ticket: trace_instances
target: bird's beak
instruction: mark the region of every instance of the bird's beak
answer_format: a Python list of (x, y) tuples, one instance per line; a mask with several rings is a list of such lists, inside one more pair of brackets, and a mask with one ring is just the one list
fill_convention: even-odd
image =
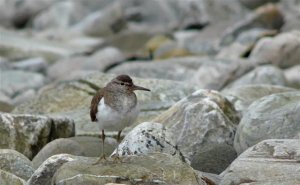
[(149, 91), (151, 90), (140, 86), (134, 85), (133, 86), (133, 90), (138, 90)]

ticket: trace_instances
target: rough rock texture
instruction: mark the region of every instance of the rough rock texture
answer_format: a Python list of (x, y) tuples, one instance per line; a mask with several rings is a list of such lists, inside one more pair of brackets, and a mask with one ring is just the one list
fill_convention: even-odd
[(64, 154), (69, 154), (77, 156), (84, 156), (84, 151), (77, 142), (70, 139), (61, 138), (52, 141), (43, 147), (39, 152), (32, 160), (33, 165), (36, 170), (46, 159), (47, 159), (52, 156), (57, 154), (61, 154), (66, 153)]
[(250, 148), (240, 155), (221, 175), (222, 179), (220, 185), (235, 185), (239, 184), (268, 185), (299, 184), (300, 182), (299, 162), (300, 156), (300, 140), (292, 139), (273, 139), (271, 140), (265, 140), (261, 142)]
[[(219, 146), (216, 144), (224, 144), (233, 145), (235, 129), (239, 121), (237, 114), (228, 100), (227, 100), (216, 91), (200, 90), (195, 92), (190, 96), (179, 101), (168, 110), (163, 113), (152, 121), (164, 124), (170, 134), (169, 137), (171, 142), (176, 144), (180, 150), (189, 160), (193, 161), (193, 158), (197, 157), (198, 159), (201, 155), (210, 156), (206, 153), (199, 153), (199, 151), (210, 146)], [(215, 153), (217, 149), (210, 148), (211, 156), (215, 157), (219, 155), (221, 159), (222, 153)]]
[(265, 139), (289, 139), (293, 138), (299, 134), (300, 130), (300, 94), (297, 90), (296, 92), (288, 92), (275, 94), (264, 97), (255, 101), (250, 105), (239, 123), (234, 142), (234, 146), (236, 150), (239, 154), (251, 146)]
[(253, 84), (255, 85), (244, 85), (231, 88), (223, 90), (222, 92), (229, 101), (234, 105), (235, 109), (236, 110), (242, 114), (242, 113), (246, 111), (250, 104), (256, 100), (265, 96), (278, 93), (291, 91), (295, 91), (296, 89), (286, 87), (282, 86), (269, 85), (263, 84), (265, 85), (257, 85)]
[[(67, 82), (52, 86), (51, 86), (46, 89), (35, 99), (27, 103), (21, 105), (14, 109), (14, 113), (56, 114), (63, 115), (73, 119), (76, 123), (76, 135), (89, 134), (100, 134), (96, 123), (90, 121), (88, 106), (89, 108), (92, 97), (96, 89), (103, 87), (112, 79), (116, 76), (115, 75), (111, 75), (99, 73), (94, 73), (82, 79), (72, 82)], [(166, 80), (144, 79), (133, 78), (134, 83), (151, 89), (151, 93), (137, 92), (141, 112), (136, 123), (140, 123), (146, 120), (149, 120), (153, 118), (182, 98), (188, 95), (197, 89), (197, 86), (193, 86), (173, 81)], [(176, 88), (176, 91), (169, 90)]]
[(169, 140), (166, 128), (162, 124), (158, 123), (150, 122), (144, 122), (137, 126), (126, 135), (122, 142), (118, 145), (117, 149), (113, 152), (112, 156), (121, 156), (140, 155), (144, 155), (149, 153), (160, 152), (170, 154), (170, 155), (179, 157), (183, 161), (185, 161), (185, 158), (176, 146), (169, 141)]
[(77, 157), (67, 154), (58, 154), (60, 155), (55, 155), (49, 158), (41, 164), (39, 168), (38, 168), (27, 182), (26, 185), (52, 185), (51, 180), (57, 169), (59, 169), (64, 163), (75, 160)]
[(194, 170), (189, 165), (184, 163), (177, 158), (167, 154), (157, 153), (141, 156), (130, 156), (122, 159), (122, 163), (118, 163), (107, 161), (97, 165), (92, 165), (95, 160), (87, 159), (81, 159), (67, 163), (57, 170), (52, 180), (54, 184), (77, 185), (93, 184), (100, 185), (107, 183), (144, 184), (165, 184), (184, 185), (188, 184), (199, 185), (205, 185), (206, 183), (200, 179)]
[(17, 176), (22, 179), (27, 180), (30, 178), (34, 171), (33, 165), (32, 164), (30, 160), (26, 157), (18, 152), (14, 150), (6, 149), (0, 149), (0, 169), (7, 172), (11, 173)]
[(65, 118), (52, 118), (43, 116), (27, 115), (29, 114), (20, 115), (16, 114), (0, 113), (0, 130), (1, 142), (0, 147), (14, 149), (18, 151), (26, 156), (30, 159), (45, 145), (52, 140), (57, 138), (74, 136), (75, 132), (74, 123), (72, 120)]
[(285, 86), (287, 82), (286, 81), (283, 71), (282, 71), (278, 68), (272, 65), (268, 65), (264, 66), (260, 66), (249, 72), (240, 78), (227, 85), (225, 88), (232, 88), (244, 85), (253, 84), (265, 84), (274, 85)]
[(290, 31), (292, 32), (282, 33), (277, 36), (273, 38), (264, 38), (259, 41), (251, 53), (250, 58), (251, 58), (262, 61), (269, 61), (273, 64), (282, 68), (285, 68), (293, 66), (299, 64), (300, 52), (300, 32), (298, 31)]
[(0, 169), (0, 184), (3, 185), (25, 185), (26, 181), (21, 178), (17, 176), (14, 175), (14, 174), (4, 171)]

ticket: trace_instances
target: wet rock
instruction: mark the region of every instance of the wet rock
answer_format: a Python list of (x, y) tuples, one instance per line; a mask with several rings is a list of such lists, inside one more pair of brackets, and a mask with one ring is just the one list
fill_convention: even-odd
[(251, 71), (246, 74), (238, 79), (227, 85), (226, 88), (232, 88), (244, 85), (257, 84), (265, 84), (274, 85), (285, 86), (286, 84), (286, 80), (284, 75), (282, 71), (278, 68), (274, 66), (270, 65), (265, 65), (267, 66), (262, 66), (258, 67)]
[(270, 3), (276, 3), (280, 1), (281, 0), (240, 0), (241, 3), (248, 8), (253, 9), (254, 9), (265, 4)]
[[(163, 113), (152, 121), (164, 124), (170, 135), (170, 142), (175, 143), (183, 154), (190, 160), (193, 161), (196, 157), (197, 159), (208, 156), (212, 156), (221, 158), (224, 157), (222, 153), (217, 153), (219, 146), (227, 144), (232, 146), (233, 144), (235, 130), (239, 120), (235, 111), (230, 103), (216, 91), (200, 90), (195, 92), (190, 96), (179, 101), (168, 110)], [(203, 148), (208, 148), (207, 153), (201, 152)], [(214, 146), (218, 148), (209, 148), (211, 146)], [(204, 170), (203, 171), (209, 170), (209, 168)], [(207, 162), (205, 165), (209, 166)]]
[(269, 61), (273, 64), (279, 67), (284, 68), (291, 67), (295, 65), (299, 64), (300, 52), (300, 32), (298, 31), (293, 31), (291, 32), (283, 33), (273, 38), (264, 38), (259, 41), (254, 48), (250, 55), (250, 59), (251, 58), (262, 61)]
[(300, 65), (296, 65), (296, 66), (289, 68), (285, 70), (284, 71), (285, 77), (287, 80), (288, 86), (298, 88), (299, 90), (300, 86), (300, 75), (299, 77), (300, 71)]
[(13, 174), (0, 169), (0, 183), (4, 185), (25, 185), (26, 181), (21, 178)]
[(277, 185), (284, 184), (300, 184), (300, 178), (298, 169), (299, 165), (299, 152), (300, 140), (292, 139), (272, 139), (262, 141), (254, 146), (250, 148), (240, 155), (230, 166), (230, 167), (221, 174), (220, 175), (222, 178), (220, 185), (245, 184), (269, 185), (273, 184)]
[[(70, 118), (76, 122), (76, 135), (89, 134), (94, 134), (99, 135), (100, 132), (96, 123), (90, 121), (89, 112), (89, 108), (91, 99), (96, 90), (106, 85), (109, 81), (115, 77), (115, 75), (105, 74), (97, 72), (76, 81), (70, 82), (66, 82), (51, 86), (47, 88), (35, 99), (27, 103), (21, 105), (14, 109), (14, 113), (32, 113), (59, 115), (63, 115)], [(137, 92), (137, 95), (141, 109), (138, 120), (134, 123), (140, 123), (153, 118), (182, 98), (188, 95), (197, 89), (197, 86), (193, 86), (179, 82), (166, 80), (144, 79), (133, 78), (133, 80), (136, 84), (140, 84), (151, 89), (151, 93)], [(171, 90), (176, 88), (176, 91)]]
[(38, 73), (28, 72), (16, 70), (8, 70), (1, 72), (1, 82), (0, 91), (1, 91), (5, 94), (10, 97), (13, 97), (27, 90), (32, 89), (37, 89), (41, 87), (45, 84), (45, 80), (44, 76)]
[(34, 171), (33, 165), (29, 159), (20, 153), (14, 150), (6, 149), (0, 149), (0, 169), (7, 172), (11, 173), (17, 176), (22, 179), (27, 180), (30, 178)]
[(77, 156), (84, 156), (84, 151), (81, 147), (77, 142), (70, 139), (61, 138), (52, 141), (43, 147), (39, 152), (33, 159), (32, 162), (35, 169), (36, 169), (48, 158), (57, 154), (61, 154), (66, 153), (64, 154), (69, 154)]
[(48, 65), (47, 61), (43, 58), (39, 57), (40, 58), (32, 58), (15, 62), (11, 64), (12, 68), (14, 69), (27, 71), (38, 72), (45, 72), (46, 69)]
[(167, 184), (182, 185), (187, 184), (202, 185), (206, 184), (203, 180), (199, 179), (198, 176), (192, 168), (177, 158), (167, 154), (157, 153), (141, 156), (131, 156), (122, 158), (123, 162), (116, 165), (112, 162), (103, 162), (98, 165), (92, 165), (95, 161), (91, 159), (81, 159), (66, 163), (57, 170), (51, 181), (55, 184), (62, 183), (68, 185), (75, 184), (79, 185), (88, 184), (94, 184), (117, 183), (137, 183), (160, 184)]
[(248, 148), (265, 139), (279, 138), (277, 139), (293, 138), (299, 134), (300, 127), (299, 122), (300, 118), (299, 115), (300, 108), (299, 104), (300, 96), (299, 92), (288, 92), (275, 94), (264, 97), (255, 101), (250, 105), (239, 123), (234, 142), (234, 146), (236, 150), (239, 154)]
[(74, 135), (74, 124), (71, 120), (64, 118), (52, 118), (43, 116), (25, 115), (10, 114), (6, 113), (0, 113), (0, 124), (1, 148), (7, 148), (14, 149), (20, 152), (30, 159), (45, 145), (52, 140), (58, 138), (65, 137), (69, 137)]

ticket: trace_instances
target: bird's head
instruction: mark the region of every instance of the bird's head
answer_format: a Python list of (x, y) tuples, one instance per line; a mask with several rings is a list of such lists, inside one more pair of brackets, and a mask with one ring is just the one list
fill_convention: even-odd
[(111, 81), (111, 84), (112, 86), (120, 91), (127, 92), (132, 92), (136, 90), (150, 91), (151, 90), (140, 86), (135, 85), (132, 80), (128, 75), (119, 75)]

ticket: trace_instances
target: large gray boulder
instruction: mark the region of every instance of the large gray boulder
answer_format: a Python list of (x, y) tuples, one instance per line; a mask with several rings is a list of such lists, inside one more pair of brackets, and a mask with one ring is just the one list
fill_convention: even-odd
[(248, 148), (263, 140), (268, 139), (291, 139), (299, 135), (300, 129), (300, 123), (299, 125), (300, 117), (300, 94), (297, 90), (296, 92), (288, 92), (275, 94), (264, 97), (255, 101), (250, 105), (239, 123), (234, 142), (234, 146), (236, 150), (239, 154)]
[(224, 172), (220, 174), (221, 178), (220, 185), (230, 185), (247, 184), (264, 185), (268, 185), (299, 184), (300, 182), (299, 162), (300, 156), (300, 139), (271, 139), (269, 140), (265, 140), (260, 142), (247, 150), (238, 157)]
[(0, 132), (1, 142), (0, 147), (14, 149), (18, 151), (23, 154), (30, 159), (37, 154), (40, 149), (49, 142), (57, 138), (74, 136), (75, 132), (74, 123), (72, 120), (65, 118), (52, 118), (44, 116), (40, 116), (25, 114), (16, 114), (0, 113)]

